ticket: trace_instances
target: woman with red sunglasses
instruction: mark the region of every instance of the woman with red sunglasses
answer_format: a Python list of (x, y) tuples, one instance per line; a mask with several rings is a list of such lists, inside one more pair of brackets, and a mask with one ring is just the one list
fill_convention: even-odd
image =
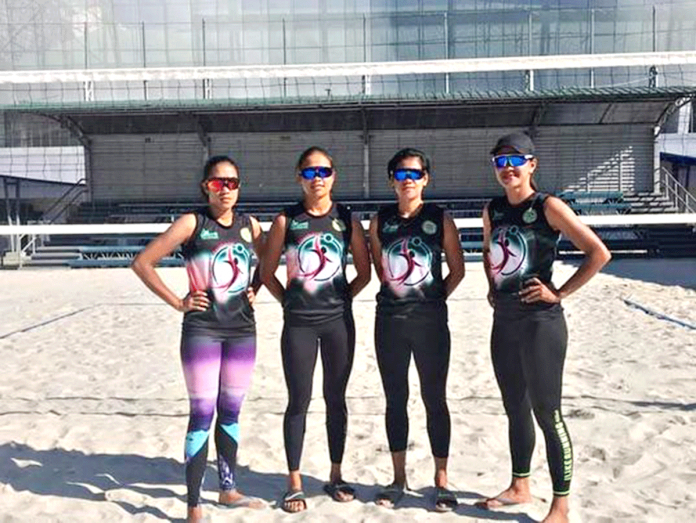
[[(464, 260), (454, 220), (440, 207), (423, 201), (423, 192), (430, 180), (430, 161), (422, 151), (408, 148), (397, 152), (388, 164), (389, 181), (397, 196), (397, 203), (383, 207), (371, 221), (369, 235), (373, 262), (381, 284), (377, 299), (375, 334), (376, 355), (386, 399), (386, 426), (394, 473), (394, 481), (377, 494), (376, 504), (392, 508), (401, 500), (407, 487), (405, 467), (408, 436), (408, 371), (412, 354), (420, 379), (422, 397), (426, 409), (428, 433), (435, 466), (435, 492), (433, 501), (435, 510), (442, 512), (454, 510), (459, 502), (448, 488), (447, 467), (451, 427), (446, 398), (446, 384), (449, 366), (450, 346), (446, 299), (464, 278)], [(441, 258), (444, 253), (449, 272), (443, 279)]]
[[(325, 149), (312, 147), (302, 153), (297, 163), (295, 174), (304, 194), (301, 202), (284, 210), (275, 219), (269, 234), (261, 277), (264, 282), (272, 283), (282, 252), (286, 254), (287, 282), (281, 300), (284, 311), (284, 324), (281, 342), (282, 361), (288, 392), (288, 404), (284, 418), (284, 438), (288, 470), (288, 487), (282, 501), (283, 510), (294, 513), (305, 510), (307, 505), (299, 469), (304, 437), (307, 412), (311, 397), (313, 374), (319, 349), (321, 353), (323, 369), (323, 393), (326, 406), (326, 420), (331, 464), (329, 480), (323, 488), (335, 501), (346, 502), (354, 499), (354, 489), (343, 480), (341, 468), (347, 429), (346, 387), (352, 367), (355, 347), (355, 326), (352, 313), (352, 299), (370, 280), (369, 256), (363, 228), (347, 208), (333, 201), (331, 192), (337, 177), (332, 158)], [(348, 283), (346, 268), (348, 250), (352, 253), (357, 276)]]
[[(513, 133), (500, 138), (491, 152), (495, 175), (506, 194), (489, 202), (483, 211), (484, 265), (490, 288), (488, 299), (495, 311), (491, 339), (491, 357), (509, 424), (508, 432), (512, 463), (512, 480), (508, 489), (477, 504), (488, 509), (531, 501), (529, 482), (531, 459), (535, 443), (533, 413), (544, 435), (554, 496), (545, 523), (568, 522), (568, 497), (572, 475), (573, 457), (571, 442), (561, 411), (562, 376), (567, 344), (567, 332), (561, 301), (585, 284), (610, 260), (610, 253), (593, 231), (583, 224), (569, 207), (559, 199), (537, 191), (532, 177), (538, 166), (534, 144), (529, 136), (523, 133)], [(586, 254), (583, 264), (559, 289), (550, 280), (560, 233)]]
[[(167, 230), (152, 241), (134, 260), (132, 268), (151, 291), (184, 315), (183, 320), (180, 353), (190, 404), (189, 424), (185, 441), (185, 466), (188, 511), (187, 522), (201, 521), (200, 492), (207, 459), (209, 434), (216, 408), (217, 416), (214, 433), (217, 455), (219, 482), (219, 502), (228, 506), (260, 508), (266, 505), (260, 500), (243, 495), (237, 488), (235, 468), (239, 436), (238, 418), (243, 400), (250, 383), (256, 355), (255, 319), (252, 304), (260, 284), (258, 278), (251, 279), (252, 251), (260, 257), (263, 246), (262, 232), (257, 219), (236, 212), (240, 183), (239, 170), (235, 162), (227, 156), (214, 156), (204, 165), (201, 189), (208, 203), (204, 209), (182, 215)], [(189, 292), (182, 299), (164, 283), (155, 270), (156, 263), (182, 245), (189, 283)], [(271, 280), (269, 288), (274, 293), (277, 288)]]

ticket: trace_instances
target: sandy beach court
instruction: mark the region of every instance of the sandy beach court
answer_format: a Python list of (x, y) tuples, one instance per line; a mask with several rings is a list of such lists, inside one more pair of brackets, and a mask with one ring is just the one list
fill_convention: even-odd
[[(180, 315), (154, 297), (129, 269), (67, 270), (0, 271), (0, 362), (0, 522), (181, 521), (186, 515), (183, 453), (188, 407), (178, 355)], [(408, 470), (411, 492), (395, 511), (378, 507), (371, 501), (380, 486), (392, 480), (384, 423), (384, 400), (373, 347), (375, 278), (354, 304), (358, 335), (355, 363), (348, 389), (349, 431), (344, 464), (345, 479), (357, 486), (357, 500), (347, 504), (334, 503), (321, 490), (329, 469), (321, 385), (321, 365), (317, 366), (302, 463), (309, 510), (301, 515), (288, 515), (275, 506), (286, 487), (282, 427), (286, 393), (280, 359), (281, 308), (264, 289), (257, 299), (258, 353), (253, 383), (242, 411), (239, 480), (241, 489), (272, 504), (261, 512), (215, 505), (217, 482), (211, 449), (203, 493), (205, 513), (211, 521), (536, 521), (545, 515), (552, 495), (541, 432), (537, 431), (532, 483), (535, 502), (493, 513), (475, 508), (473, 503), (508, 486), (510, 469), (506, 420), (489, 357), (491, 311), (485, 299), (487, 287), (481, 263), (470, 261), (464, 281), (449, 300), (449, 321), (453, 339), (448, 393), (453, 429), (449, 469), (450, 485), (461, 502), (456, 512), (442, 515), (431, 511), (433, 469), (415, 369), (411, 373)], [(564, 389), (564, 412), (574, 446), (575, 462), (571, 504), (573, 522), (686, 522), (696, 520), (696, 260), (617, 260), (564, 303), (570, 334)], [(161, 274), (173, 288), (186, 291), (184, 269), (162, 269)], [(575, 267), (570, 263), (556, 263), (554, 281), (563, 282)]]

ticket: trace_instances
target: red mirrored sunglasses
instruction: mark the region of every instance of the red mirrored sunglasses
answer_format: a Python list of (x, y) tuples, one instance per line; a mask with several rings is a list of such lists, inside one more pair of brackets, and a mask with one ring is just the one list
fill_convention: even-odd
[(206, 182), (207, 189), (214, 192), (220, 192), (225, 186), (230, 190), (235, 190), (239, 188), (240, 183), (239, 178), (209, 178)]

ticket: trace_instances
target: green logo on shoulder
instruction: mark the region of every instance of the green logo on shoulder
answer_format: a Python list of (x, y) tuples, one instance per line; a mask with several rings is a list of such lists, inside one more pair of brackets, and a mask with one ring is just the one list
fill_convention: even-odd
[(293, 220), (290, 224), (290, 230), (307, 230), (309, 227), (309, 222), (307, 221), (302, 222)]
[(426, 234), (431, 235), (435, 234), (437, 231), (437, 225), (433, 222), (429, 220), (426, 220), (422, 225), (422, 229)]
[(203, 228), (205, 229), (202, 229), (199, 236), (203, 240), (215, 239), (219, 239), (219, 235), (217, 231), (207, 229)]
[(397, 223), (392, 222), (389, 222), (385, 223), (382, 229), (383, 232), (387, 234), (396, 232), (399, 228), (399, 224)]
[(337, 219), (333, 219), (332, 221), (332, 225), (333, 229), (339, 232), (343, 232), (347, 230), (347, 227), (343, 220)]
[(533, 208), (529, 208), (524, 212), (522, 217), (524, 222), (529, 224), (534, 222), (537, 218), (537, 214), (535, 210)]
[(240, 235), (243, 240), (248, 243), (251, 243), (253, 238), (251, 230), (247, 227), (245, 227), (240, 230)]

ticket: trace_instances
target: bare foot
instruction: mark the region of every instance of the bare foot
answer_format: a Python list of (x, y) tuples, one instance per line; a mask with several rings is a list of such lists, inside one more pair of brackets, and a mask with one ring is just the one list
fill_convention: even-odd
[(494, 497), (483, 500), (475, 503), (476, 508), (491, 509), (500, 508), (506, 506), (532, 502), (532, 498), (528, 486), (518, 485), (517, 486), (513, 480), (513, 484), (510, 487)]
[(202, 521), (202, 509), (200, 505), (193, 507), (188, 507), (187, 516), (187, 523), (198, 523)]
[(219, 503), (231, 507), (241, 507), (255, 509), (262, 509), (266, 507), (266, 505), (264, 501), (258, 498), (247, 496), (236, 490), (229, 491), (221, 491), (219, 494)]
[(542, 523), (569, 523), (568, 512), (569, 514), (568, 497), (561, 497), (555, 496), (552, 502), (549, 514), (542, 520)]

